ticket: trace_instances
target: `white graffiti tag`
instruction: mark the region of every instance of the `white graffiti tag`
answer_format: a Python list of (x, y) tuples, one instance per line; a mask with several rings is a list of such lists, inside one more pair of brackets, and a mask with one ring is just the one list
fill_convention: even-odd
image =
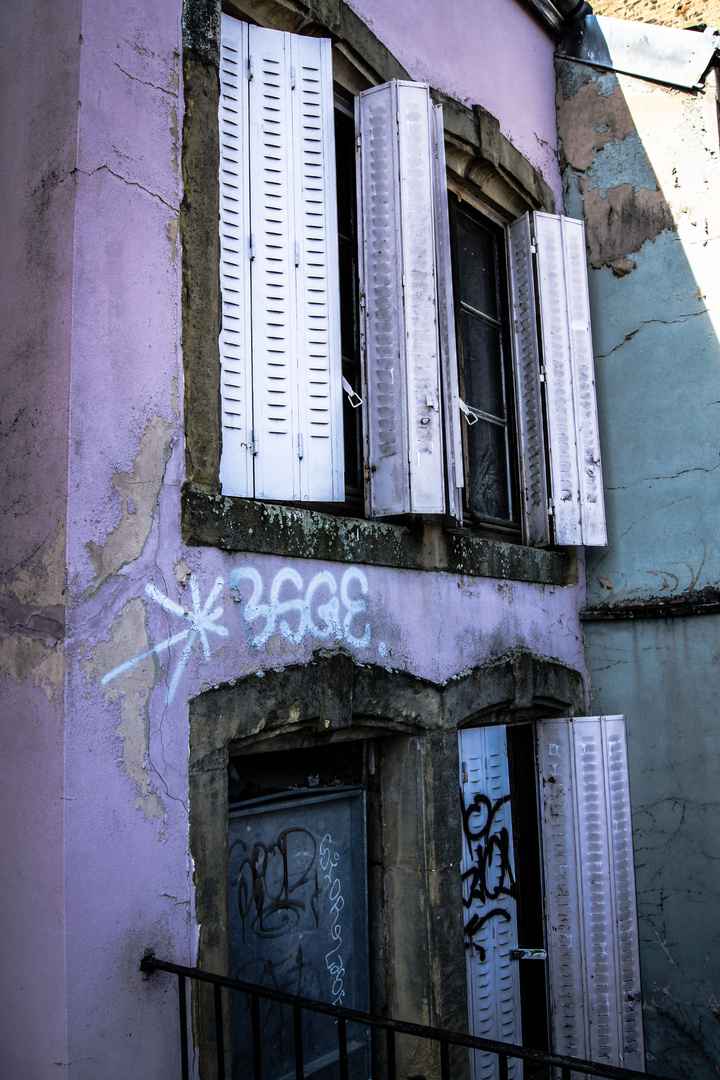
[(145, 591), (148, 597), (158, 604), (165, 611), (186, 621), (189, 625), (150, 649), (108, 671), (101, 679), (101, 684), (106, 685), (147, 657), (167, 651), (180, 642), (187, 641), (178, 661), (169, 684), (166, 699), (168, 704), (173, 700), (182, 674), (191, 654), (195, 641), (199, 638), (206, 662), (212, 657), (207, 634), (213, 633), (223, 637), (228, 635), (227, 628), (216, 623), (223, 613), (223, 607), (212, 608), (223, 588), (223, 579), (218, 577), (205, 602), (201, 604), (199, 586), (196, 578), (191, 576), (190, 584), (193, 606), (192, 612), (166, 596), (152, 584), (147, 585)]
[[(307, 634), (321, 641), (344, 641), (358, 649), (366, 649), (371, 643), (371, 628), (369, 622), (356, 622), (367, 610), (368, 581), (364, 572), (356, 567), (347, 568), (342, 576), (339, 589), (334, 575), (328, 569), (317, 573), (305, 587), (300, 574), (293, 567), (285, 567), (278, 571), (271, 584), (268, 602), (262, 604), (263, 580), (256, 568), (246, 566), (234, 569), (229, 577), (233, 599), (242, 605), (243, 616), (248, 629), (260, 619), (263, 623), (261, 629), (248, 637), (254, 649), (264, 646), (273, 633), (279, 633), (297, 646)], [(242, 587), (244, 581), (251, 582), (252, 590), (246, 600)], [(382, 643), (379, 651), (385, 652)]]

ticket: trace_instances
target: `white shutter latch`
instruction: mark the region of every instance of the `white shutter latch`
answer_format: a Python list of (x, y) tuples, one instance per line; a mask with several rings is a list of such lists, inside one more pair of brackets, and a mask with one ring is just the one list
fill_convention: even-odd
[(295, 267), (299, 267), (300, 261), (300, 245), (298, 241), (295, 241), (294, 250), (294, 257)]
[(252, 262), (255, 258), (255, 253), (254, 234), (251, 233), (250, 236), (249, 253), (250, 251), (250, 259)]
[(343, 375), (342, 380), (342, 385), (344, 390), (347, 395), (350, 405), (355, 409), (359, 408), (363, 403), (363, 398), (355, 392), (347, 379)]
[(249, 54), (248, 59), (247, 69), (248, 75), (248, 81), (252, 80), (254, 75), (253, 57)]
[(291, 66), (290, 72), (291, 80), (291, 90), (294, 90), (296, 87), (296, 76), (295, 67)]
[(297, 437), (298, 441), (298, 458), (301, 459), (304, 457), (303, 436), (300, 432)]
[(480, 418), (462, 399), (458, 397), (458, 402), (460, 410), (463, 414), (469, 426), (471, 426), (477, 422)]

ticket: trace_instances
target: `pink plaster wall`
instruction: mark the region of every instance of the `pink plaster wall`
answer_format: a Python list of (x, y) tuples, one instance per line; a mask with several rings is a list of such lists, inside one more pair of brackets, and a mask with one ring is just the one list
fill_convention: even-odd
[[(37, 74), (37, 98), (57, 96), (52, 115), (74, 177), (57, 189), (75, 193), (68, 204), (55, 204), (52, 273), (43, 279), (44, 238), (30, 229), (28, 189), (35, 191), (34, 140), (28, 140), (24, 167), (11, 179), (27, 189), (16, 208), (15, 244), (30, 246), (31, 260), (14, 285), (15, 333), (31, 324), (36, 307), (37, 343), (16, 358), (17, 407), (42, 399), (39, 384), (45, 380), (53, 399), (36, 437), (28, 424), (12, 453), (21, 464), (12, 485), (22, 512), (7, 557), (21, 560), (44, 535), (40, 526), (59, 513), (67, 523), (68, 610), (67, 682), (49, 689), (31, 677), (13, 690), (10, 756), (13, 830), (10, 851), (32, 867), (13, 899), (18, 910), (14, 961), (44, 955), (43, 979), (23, 973), (35, 1013), (9, 1002), (23, 1045), (37, 1044), (38, 1060), (15, 1074), (34, 1080), (52, 1067), (72, 1080), (177, 1076), (175, 986), (165, 978), (140, 979), (138, 961), (146, 946), (179, 961), (193, 962), (196, 933), (188, 842), (188, 700), (210, 686), (283, 664), (304, 663), (327, 641), (309, 629), (293, 643), (279, 620), (268, 640), (254, 644), (264, 622), (247, 622), (229, 587), (233, 570), (257, 571), (266, 602), (274, 579), (291, 564), (274, 556), (230, 555), (181, 544), (179, 511), (183, 464), (178, 219), (180, 198), (181, 40), (179, 0), (83, 0), (82, 13), (67, 0), (55, 28), (19, 23), (18, 61), (30, 63), (24, 40), (40, 42)], [(582, 670), (582, 645), (577, 613), (581, 587), (552, 588), (375, 567), (365, 569), (367, 607), (350, 626), (359, 643), (341, 641), (362, 662), (380, 663), (439, 682), (519, 644)], [(500, 118), (504, 131), (540, 168), (543, 139), (553, 140), (550, 43), (530, 19), (508, 1), (480, 26), (467, 0), (443, 8), (445, 59), (439, 62), (437, 12), (415, 6), (410, 30), (392, 5), (365, 4), (367, 19), (413, 74), (467, 101), (478, 101)], [(171, 696), (168, 688), (180, 662), (184, 641), (104, 683), (104, 675), (176, 632), (179, 618), (147, 595), (148, 585), (192, 611), (188, 571), (194, 576), (202, 605), (220, 577), (216, 625), (226, 633), (208, 632), (209, 660), (196, 642)], [(347, 565), (292, 561), (300, 582), (281, 596), (305, 595), (317, 573), (329, 572), (339, 590)], [(80, 82), (62, 76), (64, 51), (53, 52), (54, 34), (66, 44)], [(28, 107), (17, 98), (15, 123), (26, 123)], [(37, 137), (53, 145), (49, 124)], [(62, 729), (63, 692), (68, 723)], [(40, 157), (41, 173), (53, 162)], [(315, 629), (323, 623), (315, 604)]]
[(350, 5), (417, 81), (424, 81), (466, 104), (480, 104), (499, 120), (502, 133), (523, 153), (553, 189), (558, 207), (562, 206), (562, 189), (556, 155), (557, 143), (555, 107), (554, 40), (522, 6), (512, 0), (452, 0), (451, 4), (434, 0), (414, 0), (410, 5), (391, 0), (349, 0)]
[(63, 752), (64, 706), (62, 659), (64, 542), (66, 509), (73, 224), (77, 130), (80, 0), (60, 0), (50, 5), (37, 2), (0, 5), (0, 146), (0, 354), (4, 362), (0, 400), (0, 489), (4, 498), (0, 544), (0, 866), (2, 894), (0, 957), (0, 1073), (7, 1078), (60, 1076), (66, 1057), (63, 872)]

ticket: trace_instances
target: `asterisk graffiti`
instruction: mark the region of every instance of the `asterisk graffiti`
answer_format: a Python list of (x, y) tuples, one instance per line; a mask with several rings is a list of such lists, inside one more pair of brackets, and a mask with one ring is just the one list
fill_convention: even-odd
[(167, 704), (172, 703), (183, 672), (192, 652), (195, 642), (199, 638), (206, 662), (211, 659), (211, 650), (207, 634), (214, 633), (223, 637), (228, 635), (227, 628), (216, 623), (223, 613), (223, 607), (211, 608), (223, 589), (223, 579), (218, 577), (204, 604), (201, 604), (199, 585), (195, 577), (190, 577), (190, 584), (193, 606), (192, 612), (171, 599), (152, 584), (146, 586), (145, 593), (165, 611), (186, 621), (189, 625), (148, 650), (108, 671), (101, 679), (101, 684), (106, 685), (146, 658), (169, 650), (181, 641), (186, 643), (175, 668), (167, 692)]

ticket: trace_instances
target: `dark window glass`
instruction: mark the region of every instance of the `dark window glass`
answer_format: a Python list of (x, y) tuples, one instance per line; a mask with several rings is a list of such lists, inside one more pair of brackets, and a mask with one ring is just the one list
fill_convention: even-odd
[(506, 295), (504, 233), (502, 229), (468, 210), (452, 196), (451, 211), (453, 251), (453, 271), (457, 325), (460, 395), (478, 419), (473, 423), (463, 425), (466, 484), (465, 488), (466, 510), (469, 519), (514, 533), (518, 532), (514, 431), (512, 421), (513, 405)]
[[(335, 132), (338, 218), (342, 366), (343, 376), (359, 396), (361, 391), (361, 381), (359, 347), (359, 329), (357, 227), (354, 119), (341, 107), (335, 107)], [(343, 410), (346, 505), (355, 513), (362, 511), (363, 495), (361, 469), (362, 455), (361, 410), (352, 407), (343, 390)]]

